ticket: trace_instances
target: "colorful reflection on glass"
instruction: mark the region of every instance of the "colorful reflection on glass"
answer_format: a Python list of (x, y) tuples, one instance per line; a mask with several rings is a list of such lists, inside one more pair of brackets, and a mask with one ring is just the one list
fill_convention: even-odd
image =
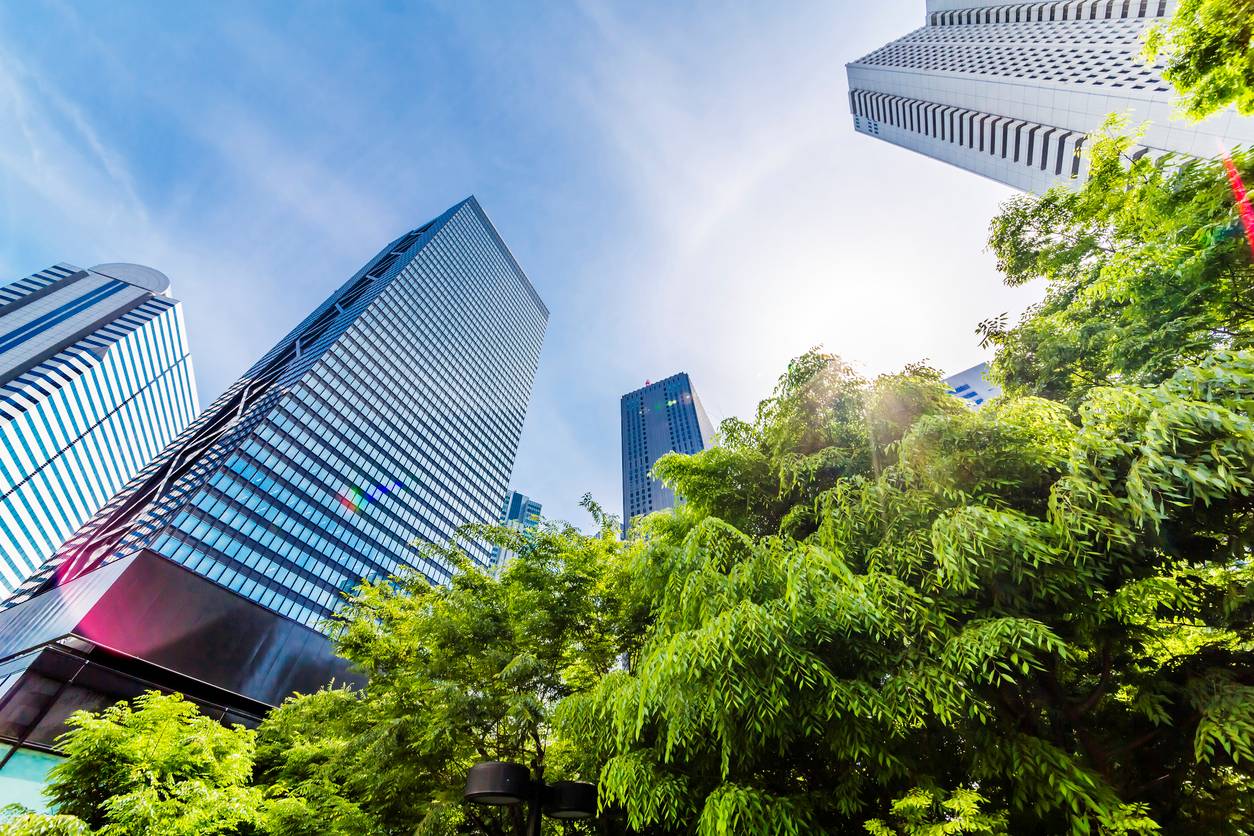
[(337, 497), (341, 505), (352, 514), (360, 513), (365, 507), (378, 501), (385, 496), (398, 491), (403, 487), (402, 483), (395, 481), (387, 484), (377, 484), (365, 490), (356, 486), (350, 486)]

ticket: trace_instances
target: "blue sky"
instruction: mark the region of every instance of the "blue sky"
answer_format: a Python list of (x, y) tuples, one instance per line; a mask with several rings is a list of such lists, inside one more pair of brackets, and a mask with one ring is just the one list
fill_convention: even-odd
[(749, 414), (790, 358), (819, 343), (874, 375), (922, 358), (953, 372), (985, 359), (972, 330), (985, 317), (1035, 302), (1039, 289), (1003, 287), (983, 246), (988, 221), (1008, 189), (852, 132), (843, 64), (923, 23), (923, 0), (665, 3), (661, 2), (220, 3), (24, 2), (0, 5), (0, 277), (10, 281), (54, 263), (140, 262), (167, 272), (185, 309), (203, 403), (207, 403), (388, 240), (475, 193), (553, 312), (514, 477), (515, 487), (545, 503), (545, 514), (584, 522), (576, 502), (585, 491), (620, 509), (618, 398), (648, 380), (687, 370), (714, 419)]

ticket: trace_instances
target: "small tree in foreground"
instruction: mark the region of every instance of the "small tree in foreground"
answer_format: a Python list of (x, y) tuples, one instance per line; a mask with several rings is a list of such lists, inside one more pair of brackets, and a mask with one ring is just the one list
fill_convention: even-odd
[(526, 534), (506, 529), (475, 529), (466, 533), (498, 540), (518, 555), (496, 576), (476, 569), (456, 546), (435, 549), (433, 554), (457, 567), (448, 585), (434, 588), (420, 574), (408, 573), (364, 587), (341, 613), (342, 630), (335, 640), (337, 650), (370, 678), (360, 691), (332, 690), (290, 700), (270, 715), (259, 730), (258, 773), (261, 782), (303, 798), (332, 818), (346, 811), (365, 818), (370, 833), (393, 834), (464, 832), (511, 835), (517, 826), (516, 816), (460, 802), (468, 768), (479, 760), (506, 760), (522, 763), (550, 778), (579, 777), (578, 768), (551, 729), (551, 711), (565, 698), (595, 686), (632, 642), (619, 583), (622, 547), (617, 538), (617, 521), (585, 498), (598, 530), (589, 537), (568, 526), (549, 524)]
[(200, 713), (195, 705), (179, 697), (150, 692), (136, 698), (131, 705), (123, 701), (96, 714), (78, 711), (67, 720), (68, 730), (58, 741), (66, 758), (51, 770), (47, 793), (59, 816), (19, 815), (0, 826), (0, 835), (15, 836), (94, 833), (116, 836), (190, 836), (194, 834), (250, 834), (264, 832), (266, 800), (262, 790), (250, 785), (255, 733), (241, 727), (228, 728)]

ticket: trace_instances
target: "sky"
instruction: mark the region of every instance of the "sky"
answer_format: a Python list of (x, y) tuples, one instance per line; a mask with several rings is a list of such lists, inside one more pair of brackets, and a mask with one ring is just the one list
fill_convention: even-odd
[(853, 131), (843, 65), (922, 24), (924, 0), (807, 0), (673, 4), (665, 2), (221, 2), (207, 4), (25, 0), (0, 6), (0, 278), (10, 282), (55, 263), (138, 262), (165, 271), (184, 306), (202, 404), (208, 403), (387, 242), (475, 194), (552, 312), (512, 485), (543, 503), (545, 515), (587, 524), (577, 502), (586, 491), (611, 508), (621, 508), (619, 397), (649, 381), (686, 370), (713, 420), (750, 415), (792, 357), (820, 345), (873, 376), (921, 359), (952, 373), (988, 359), (973, 330), (979, 321), (1006, 311), (1015, 316), (1040, 296), (1039, 288), (1005, 288), (984, 245), (988, 223), (1010, 189)]

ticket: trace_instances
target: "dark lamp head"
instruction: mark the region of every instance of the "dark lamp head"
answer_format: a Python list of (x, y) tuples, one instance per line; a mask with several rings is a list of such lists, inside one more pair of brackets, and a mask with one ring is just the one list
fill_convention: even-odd
[(587, 782), (567, 781), (558, 781), (549, 786), (546, 795), (544, 807), (545, 814), (556, 819), (569, 820), (588, 819), (594, 817), (597, 811), (597, 790), (595, 785)]
[(529, 771), (525, 766), (506, 762), (484, 762), (475, 765), (469, 771), (464, 796), (465, 800), (480, 804), (499, 806), (517, 805), (527, 800), (530, 796), (532, 786)]

